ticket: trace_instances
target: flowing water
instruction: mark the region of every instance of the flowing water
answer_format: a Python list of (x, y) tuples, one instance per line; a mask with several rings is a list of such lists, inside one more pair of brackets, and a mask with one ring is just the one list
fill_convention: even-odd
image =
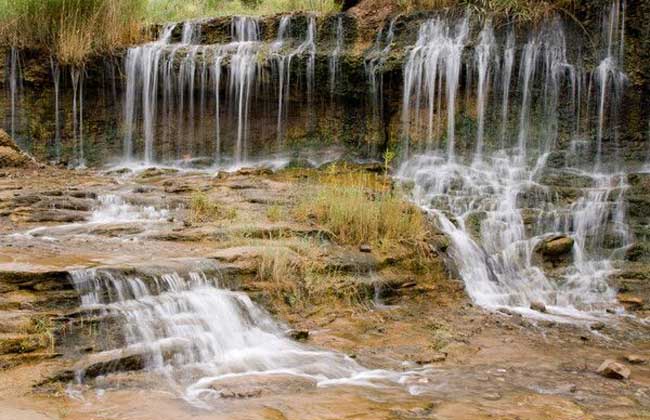
[[(602, 27), (597, 40), (596, 65), (589, 65), (582, 50), (567, 45), (572, 36), (558, 16), (523, 36), (510, 27), (496, 28), (488, 19), (478, 27), (472, 16), (421, 19), (416, 39), (404, 50), (400, 16), (388, 20), (362, 58), (369, 92), (370, 124), (384, 125), (384, 74), (392, 57), (404, 51), (403, 84), (398, 128), (386, 127), (387, 137), (399, 131), (400, 178), (414, 183), (414, 199), (430, 212), (453, 242), (452, 253), (471, 297), (484, 307), (512, 306), (525, 310), (536, 300), (544, 303), (557, 313), (599, 312), (614, 306), (614, 291), (607, 286), (607, 277), (613, 272), (612, 263), (633, 240), (625, 221), (627, 178), (619, 152), (619, 110), (628, 78), (624, 71), (625, 53), (626, 3), (616, 0), (603, 12)], [(130, 48), (126, 56), (122, 162), (185, 164), (205, 157), (208, 167), (238, 167), (256, 161), (269, 162), (287, 141), (291, 115), (307, 115), (306, 133), (316, 121), (311, 112), (301, 113), (300, 104), (308, 111), (322, 103), (315, 96), (317, 55), (327, 50), (325, 84), (332, 94), (341, 82), (341, 62), (352, 48), (345, 45), (347, 26), (342, 15), (335, 19), (323, 49), (316, 15), (296, 15), (279, 17), (277, 32), (270, 38), (266, 22), (254, 17), (233, 17), (227, 41), (211, 44), (203, 21), (164, 25), (156, 41)], [(86, 158), (84, 144), (84, 68), (71, 70), (72, 92), (72, 135), (77, 165), (83, 166)], [(564, 234), (573, 240), (572, 257), (563, 267), (545, 267), (536, 250), (547, 240)], [(18, 126), (21, 69), (19, 53), (12, 49), (8, 63), (11, 131)], [(58, 156), (64, 122), (59, 120), (60, 67), (53, 59), (51, 67), (55, 88), (54, 141)], [(132, 213), (113, 201), (114, 218), (116, 222)], [(251, 125), (259, 120), (274, 129), (251, 132)]]
[[(584, 86), (579, 75), (589, 71), (567, 61), (565, 33), (560, 22), (555, 21), (533, 34), (523, 46), (517, 48), (513, 32), (509, 33), (503, 51), (499, 52), (490, 23), (484, 26), (475, 49), (476, 99), (477, 126), (475, 142), (457, 143), (454, 122), (460, 60), (467, 43), (468, 19), (452, 23), (435, 19), (422, 25), (417, 43), (409, 54), (405, 70), (402, 132), (405, 150), (412, 151), (404, 161), (399, 172), (401, 178), (414, 183), (414, 199), (432, 214), (452, 242), (451, 253), (472, 300), (485, 308), (511, 307), (531, 315), (530, 303), (543, 302), (552, 314), (579, 318), (595, 316), (616, 307), (615, 293), (606, 280), (614, 272), (612, 261), (633, 241), (625, 220), (626, 174), (619, 171), (619, 164), (612, 159), (604, 169), (601, 159), (605, 127), (614, 127), (613, 120), (607, 124), (609, 102), (617, 103), (625, 78), (618, 65), (623, 49), (623, 4), (615, 1), (605, 20), (607, 37), (605, 58), (592, 74), (594, 90), (599, 99), (596, 109), (595, 162), (569, 166), (568, 162), (581, 160), (557, 144), (561, 114), (569, 114), (569, 122), (580, 121), (581, 108), (590, 111), (589, 103), (584, 104)], [(545, 268), (536, 251), (543, 241), (563, 234), (573, 239), (572, 260), (564, 267)], [(558, 196), (562, 189), (552, 177), (553, 173), (581, 186), (578, 199), (569, 203)], [(498, 139), (488, 151), (484, 140), (488, 117), (500, 126)], [(437, 105), (443, 96), (447, 99), (447, 131), (439, 130), (436, 122), (443, 110)], [(511, 97), (513, 68), (519, 50), (518, 98)], [(519, 107), (516, 135), (511, 135), (510, 108)], [(501, 86), (501, 98), (490, 92), (490, 81), (493, 77), (495, 86)], [(500, 104), (500, 112), (486, 113), (490, 103)], [(557, 165), (558, 151), (565, 154), (567, 165)], [(561, 91), (569, 92), (569, 105), (560, 101)], [(443, 79), (446, 89), (440, 87)]]
[(344, 36), (343, 17), (339, 16), (337, 20), (336, 33), (336, 45), (333, 51), (329, 61), (330, 85), (330, 90), (332, 94), (336, 88), (336, 82), (337, 76), (340, 70), (340, 55), (342, 54), (344, 46)]
[[(291, 16), (284, 16), (280, 22), (276, 40), (269, 45), (262, 42), (259, 19), (248, 17), (233, 17), (231, 25), (231, 42), (223, 44), (201, 44), (201, 22), (187, 22), (183, 24), (180, 42), (174, 42), (175, 25), (166, 25), (157, 41), (129, 50), (125, 66), (126, 73), (124, 161), (142, 160), (146, 163), (166, 162), (203, 156), (212, 156), (217, 164), (230, 164), (239, 165), (250, 160), (250, 130), (251, 110), (255, 96), (263, 79), (264, 63), (271, 63), (277, 82), (277, 142), (283, 141), (291, 93), (292, 62), (298, 57), (304, 60), (306, 80), (304, 90), (308, 104), (313, 101), (314, 78), (316, 55), (316, 20), (314, 16), (307, 17), (307, 27), (304, 38), (296, 47), (290, 38)], [(234, 137), (225, 139), (223, 133), (225, 126), (234, 128)], [(139, 145), (138, 133), (143, 134), (143, 146)], [(210, 115), (214, 115), (212, 128), (207, 122)], [(137, 126), (139, 119), (143, 127)]]
[[(73, 283), (81, 295), (82, 309), (123, 318), (124, 347), (121, 352), (145, 354), (147, 368), (165, 377), (173, 388), (177, 389), (187, 401), (201, 407), (208, 407), (210, 402), (219, 399), (232, 383), (249, 383), (248, 387), (264, 378), (286, 378), (310, 387), (321, 387), (339, 385), (354, 385), (378, 387), (399, 384), (417, 372), (400, 373), (384, 370), (367, 370), (346, 355), (312, 348), (293, 341), (285, 336), (284, 328), (273, 320), (245, 294), (224, 288), (217, 269), (211, 267), (208, 274), (202, 271), (126, 275), (114, 270), (84, 270), (72, 272)], [(84, 371), (78, 371), (78, 379), (83, 380)], [(415, 385), (408, 389), (414, 393), (419, 390)], [(105, 349), (108, 355), (115, 353), (115, 349)]]

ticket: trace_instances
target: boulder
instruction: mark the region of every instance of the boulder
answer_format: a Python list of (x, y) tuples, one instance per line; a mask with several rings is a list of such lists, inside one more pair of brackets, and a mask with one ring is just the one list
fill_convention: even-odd
[(625, 356), (625, 360), (629, 363), (632, 364), (643, 364), (647, 363), (648, 359), (648, 358), (641, 355), (635, 354), (630, 354)]
[(0, 129), (0, 168), (21, 167), (28, 165), (32, 160), (31, 158), (20, 150), (13, 140), (4, 130)]
[(540, 244), (537, 249), (541, 254), (547, 257), (558, 257), (563, 256), (570, 253), (573, 249), (574, 241), (572, 238), (565, 236), (555, 236), (546, 240)]
[(603, 362), (600, 366), (597, 371), (601, 376), (612, 379), (616, 379), (621, 380), (628, 379), (630, 375), (630, 369), (623, 365), (610, 359)]
[(537, 262), (551, 265), (553, 268), (569, 262), (571, 259), (574, 242), (573, 238), (562, 235), (557, 235), (545, 239), (538, 244), (535, 249), (536, 258)]
[(308, 339), (309, 335), (309, 331), (305, 330), (299, 330), (291, 329), (286, 332), (286, 335), (292, 339), (299, 341), (304, 341)]
[(20, 152), (10, 148), (2, 146), (0, 146), (0, 167), (5, 168), (22, 167), (28, 164), (30, 160), (27, 156)]
[(535, 301), (530, 303), (530, 309), (537, 311), (537, 312), (546, 313), (546, 307), (544, 303), (539, 301)]
[(627, 307), (631, 309), (636, 309), (641, 308), (644, 304), (644, 300), (637, 296), (625, 294), (619, 294), (617, 297), (619, 302)]

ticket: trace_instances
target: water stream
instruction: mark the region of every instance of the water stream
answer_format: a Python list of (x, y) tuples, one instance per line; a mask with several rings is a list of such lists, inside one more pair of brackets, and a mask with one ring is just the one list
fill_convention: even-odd
[[(208, 275), (203, 271), (148, 273), (126, 275), (114, 270), (83, 270), (72, 272), (72, 278), (82, 300), (82, 309), (122, 317), (125, 346), (121, 352), (145, 354), (147, 369), (160, 374), (192, 404), (208, 408), (210, 402), (219, 399), (230, 386), (246, 384), (249, 388), (264, 378), (285, 378), (308, 387), (322, 387), (340, 385), (352, 385), (378, 387), (396, 385), (419, 373), (365, 369), (347, 355), (313, 348), (296, 342), (285, 336), (285, 329), (277, 323), (245, 294), (224, 288), (217, 270), (213, 267)], [(420, 389), (412, 384), (408, 390), (414, 394)], [(107, 349), (105, 354), (113, 354), (116, 349)], [(79, 371), (79, 380), (83, 380), (83, 371)]]
[[(615, 2), (604, 23), (608, 31), (605, 57), (593, 74), (593, 90), (597, 93), (595, 161), (569, 165), (570, 161), (580, 161), (576, 154), (564, 151), (566, 164), (557, 165), (560, 148), (558, 137), (561, 113), (577, 113), (568, 120), (580, 120), (581, 107), (589, 112), (589, 103), (585, 104), (579, 74), (585, 70), (568, 61), (563, 26), (556, 20), (532, 35), (520, 49), (516, 45), (511, 31), (500, 54), (489, 22), (483, 27), (475, 50), (477, 123), (475, 142), (456, 143), (454, 118), (461, 54), (466, 47), (468, 26), (467, 19), (452, 23), (435, 19), (422, 25), (417, 43), (409, 55), (405, 69), (402, 133), (407, 154), (399, 171), (399, 177), (414, 184), (414, 199), (429, 211), (452, 242), (451, 253), (472, 300), (485, 308), (509, 307), (534, 316), (529, 308), (533, 302), (544, 303), (550, 313), (575, 318), (591, 317), (616, 308), (615, 292), (608, 284), (607, 279), (614, 271), (611, 261), (633, 242), (624, 218), (626, 214), (624, 195), (627, 185), (627, 174), (620, 172), (616, 159), (610, 159), (606, 169), (601, 162), (603, 133), (615, 120), (605, 107), (619, 99), (625, 78), (617, 64), (622, 51), (623, 3)], [(572, 238), (571, 261), (560, 267), (545, 267), (537, 251), (543, 242), (558, 235)], [(499, 122), (499, 140), (486, 149), (484, 138), (487, 117)], [(437, 106), (444, 94), (447, 100), (447, 132), (437, 131), (435, 122), (442, 110)], [(517, 49), (520, 53), (518, 98), (511, 98), (513, 68)], [(517, 134), (512, 137), (510, 110), (516, 103), (519, 107)], [(569, 202), (561, 198), (565, 187), (579, 187), (577, 200)], [(496, 86), (501, 86), (501, 98), (490, 98), (491, 73)], [(500, 104), (500, 112), (485, 113), (491, 102)], [(561, 90), (569, 92), (570, 104), (560, 102)], [(439, 89), (443, 79), (447, 89)]]

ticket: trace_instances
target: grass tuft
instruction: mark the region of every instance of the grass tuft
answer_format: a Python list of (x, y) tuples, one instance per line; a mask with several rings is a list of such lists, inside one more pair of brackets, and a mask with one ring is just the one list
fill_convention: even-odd
[(237, 211), (233, 208), (227, 209), (215, 202), (211, 200), (207, 194), (200, 192), (192, 193), (189, 209), (189, 213), (188, 218), (191, 224), (195, 224), (208, 223), (226, 219), (227, 220), (232, 220), (237, 218)]
[(330, 168), (329, 174), (321, 179), (321, 185), (317, 187), (313, 197), (308, 197), (300, 203), (295, 213), (298, 221), (306, 221), (310, 219), (322, 225), (335, 234), (342, 244), (356, 245), (367, 243), (382, 246), (388, 246), (396, 242), (402, 242), (414, 244), (421, 241), (427, 233), (425, 218), (419, 209), (404, 199), (401, 193), (392, 190), (383, 177), (370, 173), (348, 173), (338, 174), (335, 169)]

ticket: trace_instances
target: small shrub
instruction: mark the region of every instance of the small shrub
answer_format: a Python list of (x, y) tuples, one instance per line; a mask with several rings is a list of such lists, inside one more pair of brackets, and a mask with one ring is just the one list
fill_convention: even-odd
[(321, 181), (322, 185), (316, 188), (315, 197), (308, 197), (296, 208), (296, 217), (303, 221), (311, 218), (335, 234), (341, 243), (355, 245), (370, 243), (386, 246), (394, 242), (405, 242), (414, 243), (419, 241), (425, 236), (427, 231), (424, 217), (419, 209), (407, 201), (397, 192), (388, 189), (375, 174), (352, 174), (342, 175), (328, 175)]
[(224, 219), (231, 220), (237, 218), (237, 211), (233, 208), (224, 208), (215, 202), (211, 200), (207, 194), (200, 192), (192, 194), (189, 209), (189, 221), (194, 224), (197, 223), (208, 223)]
[(266, 215), (269, 221), (273, 222), (277, 222), (281, 220), (283, 217), (283, 212), (281, 207), (276, 205), (269, 207), (266, 211)]

